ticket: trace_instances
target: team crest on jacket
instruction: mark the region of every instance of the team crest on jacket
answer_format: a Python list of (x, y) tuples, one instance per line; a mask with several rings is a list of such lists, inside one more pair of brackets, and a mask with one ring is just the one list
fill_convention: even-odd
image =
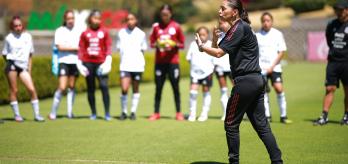
[(99, 39), (100, 37), (100, 39), (104, 38), (104, 33), (101, 31), (99, 31), (97, 35)]
[(344, 31), (347, 35), (348, 33), (348, 27), (346, 27)]
[(88, 34), (86, 35), (89, 39), (91, 37), (91, 33), (87, 33)]
[(176, 29), (173, 27), (171, 27), (168, 32), (170, 35), (175, 35), (176, 33)]

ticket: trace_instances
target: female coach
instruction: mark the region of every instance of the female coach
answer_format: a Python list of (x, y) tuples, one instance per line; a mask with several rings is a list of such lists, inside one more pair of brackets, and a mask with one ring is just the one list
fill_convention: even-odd
[[(264, 92), (265, 82), (261, 75), (261, 70), (259, 66), (259, 56), (257, 40), (250, 26), (250, 21), (241, 1), (239, 0), (224, 0), (219, 11), (220, 18), (230, 23), (231, 27), (217, 47), (213, 48), (204, 45), (198, 35), (196, 35), (197, 43), (201, 50), (215, 57), (221, 57), (228, 53), (229, 55), (232, 75), (234, 82), (234, 87), (228, 102), (226, 114), (225, 125), (226, 134), (229, 151), (228, 154), (230, 163), (239, 163), (239, 147), (240, 143), (239, 136), (239, 126), (243, 118), (245, 112), (248, 116), (252, 125), (265, 145), (270, 156), (271, 161), (275, 164), (282, 163), (281, 152), (272, 133), (270, 126), (265, 116), (264, 103)], [(218, 36), (214, 34), (215, 41)]]

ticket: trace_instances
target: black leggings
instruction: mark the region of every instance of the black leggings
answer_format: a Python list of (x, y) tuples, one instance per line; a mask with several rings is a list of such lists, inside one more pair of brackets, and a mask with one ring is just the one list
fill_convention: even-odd
[(264, 94), (265, 82), (260, 74), (251, 74), (250, 75), (240, 76), (234, 79), (235, 85), (232, 90), (230, 99), (229, 99), (227, 107), (225, 123), (225, 128), (229, 153), (228, 151), (229, 158), (229, 162), (235, 164), (239, 164), (239, 146), (240, 144), (239, 127), (245, 113), (247, 114), (252, 125), (259, 137), (263, 142), (266, 147), (271, 159), (272, 164), (280, 164), (283, 162), (281, 158), (281, 152), (277, 145), (276, 140), (272, 132), (269, 124), (265, 116), (264, 101)]
[(156, 86), (155, 101), (155, 113), (159, 113), (160, 111), (160, 104), (162, 93), (162, 91), (167, 74), (168, 74), (171, 85), (173, 90), (175, 102), (176, 109), (176, 113), (181, 111), (180, 104), (180, 95), (179, 86), (180, 74), (179, 65), (177, 64), (156, 64), (155, 67), (155, 82)]
[(88, 92), (88, 100), (91, 110), (92, 114), (97, 114), (96, 110), (95, 95), (96, 84), (95, 83), (95, 78), (97, 78), (99, 82), (99, 87), (102, 93), (103, 101), (104, 105), (105, 115), (109, 115), (110, 103), (110, 99), (108, 85), (108, 76), (106, 75), (102, 75), (100, 76), (96, 74), (98, 68), (100, 64), (92, 63), (84, 63), (84, 64), (87, 68), (90, 74), (86, 77), (87, 88)]

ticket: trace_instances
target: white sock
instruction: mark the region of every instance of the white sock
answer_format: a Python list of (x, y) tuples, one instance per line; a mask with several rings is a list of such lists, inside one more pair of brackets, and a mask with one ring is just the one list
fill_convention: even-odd
[(56, 91), (54, 95), (52, 106), (51, 110), (51, 114), (56, 115), (57, 111), (58, 110), (62, 95), (61, 91), (60, 90), (56, 90)]
[(35, 118), (37, 116), (39, 116), (39, 100), (37, 99), (35, 100), (33, 100), (31, 101), (34, 113)]
[(268, 93), (265, 93), (264, 95), (264, 99), (265, 113), (266, 117), (271, 117), (270, 108), (269, 101), (269, 97)]
[(74, 89), (70, 89), (69, 87), (67, 94), (67, 113), (69, 116), (72, 115), (73, 106), (75, 97), (75, 91)]
[(140, 93), (134, 93), (132, 99), (132, 104), (131, 111), (132, 113), (136, 113), (139, 102), (140, 96), (141, 96)]
[(127, 103), (128, 99), (127, 101), (128, 97), (127, 95), (121, 95), (121, 109), (123, 113), (127, 114)]
[(228, 88), (226, 87), (222, 88), (221, 89), (221, 97), (220, 99), (222, 107), (223, 115), (225, 115), (227, 107), (228, 99), (228, 95), (227, 91), (228, 93)]
[(277, 95), (278, 103), (280, 111), (281, 117), (285, 117), (287, 116), (286, 105), (285, 93), (283, 92)]
[(13, 101), (9, 103), (11, 104), (10, 105), (12, 109), (15, 116), (20, 116), (19, 108), (18, 103), (18, 101)]
[(190, 93), (190, 109), (189, 107), (190, 111), (190, 115), (191, 114), (195, 115), (196, 113), (197, 103), (197, 99), (198, 91), (195, 90), (191, 90)]
[(206, 91), (203, 95), (203, 108), (202, 113), (207, 115), (210, 109), (211, 101), (211, 96), (209, 90), (207, 93)]

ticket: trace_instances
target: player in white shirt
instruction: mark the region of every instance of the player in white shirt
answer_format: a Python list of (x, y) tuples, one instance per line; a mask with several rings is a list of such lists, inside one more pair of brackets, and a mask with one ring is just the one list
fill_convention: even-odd
[(17, 76), (21, 80), (29, 92), (31, 96), (31, 101), (34, 113), (34, 120), (40, 122), (44, 121), (44, 119), (39, 113), (39, 102), (36, 90), (31, 76), (32, 62), (32, 55), (34, 52), (32, 37), (30, 34), (24, 31), (24, 27), (21, 20), (19, 16), (14, 16), (11, 21), (10, 27), (11, 31), (6, 37), (4, 41), (4, 47), (2, 53), (3, 54), (7, 64), (5, 68), (5, 72), (7, 76), (10, 89), (10, 104), (15, 116), (15, 121), (20, 122), (24, 121), (20, 113), (17, 98), (17, 94), (18, 90), (17, 85)]
[[(273, 25), (273, 17), (269, 12), (264, 12), (261, 17), (262, 29), (256, 33), (257, 38), (259, 47), (259, 55), (260, 53), (259, 63), (262, 70), (262, 74), (269, 80), (271, 81), (272, 85), (276, 92), (280, 111), (280, 119), (281, 123), (292, 123), (287, 117), (286, 101), (284, 92), (283, 88), (282, 71), (280, 62), (282, 58), (285, 51), (287, 50), (283, 35), (280, 31), (272, 27)], [(269, 121), (271, 121), (271, 115), (269, 103), (269, 96), (266, 92), (264, 101), (265, 103), (265, 110), (266, 108), (265, 114)]]
[[(195, 41), (191, 43), (191, 44), (187, 53), (186, 59), (190, 62), (191, 67), (190, 72), (191, 79), (190, 96), (190, 112), (188, 120), (192, 122), (196, 120), (197, 97), (198, 93), (199, 86), (202, 85), (203, 95), (203, 108), (200, 116), (197, 121), (206, 121), (208, 118), (208, 113), (210, 109), (211, 101), (210, 89), (212, 85), (212, 74), (214, 71), (214, 57), (211, 56), (203, 52), (200, 52), (198, 47)], [(213, 43), (209, 40), (209, 32), (208, 28), (204, 27), (199, 27), (197, 33), (201, 36), (202, 40), (207, 46)]]
[(128, 90), (130, 86), (132, 86), (133, 92), (132, 100), (131, 113), (129, 118), (132, 120), (136, 120), (136, 112), (140, 97), (139, 89), (139, 85), (145, 65), (144, 52), (147, 48), (146, 37), (145, 33), (137, 27), (137, 19), (134, 14), (130, 13), (127, 17), (127, 27), (120, 30), (117, 37), (116, 46), (119, 51), (121, 56), (120, 63), (120, 76), (122, 93), (121, 94), (121, 110), (120, 120), (124, 120), (128, 117), (127, 115), (128, 111), (127, 107), (128, 99)]
[[(221, 97), (220, 99), (222, 107), (223, 115), (220, 120), (225, 120), (226, 111), (227, 107), (227, 104), (229, 96), (228, 97), (227, 77), (231, 80), (232, 84), (233, 82), (230, 66), (229, 59), (229, 55), (224, 55), (223, 57), (219, 58), (214, 58), (215, 69), (215, 73), (219, 83), (221, 93)], [(213, 31), (219, 36), (219, 40), (216, 43), (220, 42), (224, 37), (226, 32), (230, 29), (230, 27), (229, 23), (219, 19), (218, 23), (218, 27)]]
[(73, 118), (72, 107), (74, 102), (75, 92), (75, 84), (78, 74), (78, 70), (76, 65), (78, 58), (77, 54), (78, 50), (79, 38), (80, 38), (81, 30), (74, 28), (74, 22), (75, 20), (74, 13), (71, 9), (64, 12), (64, 21), (63, 25), (56, 30), (54, 38), (54, 43), (58, 50), (58, 56), (59, 70), (58, 68), (59, 82), (58, 87), (54, 94), (51, 112), (48, 117), (52, 120), (55, 120), (61, 99), (65, 90), (67, 89), (67, 118)]

